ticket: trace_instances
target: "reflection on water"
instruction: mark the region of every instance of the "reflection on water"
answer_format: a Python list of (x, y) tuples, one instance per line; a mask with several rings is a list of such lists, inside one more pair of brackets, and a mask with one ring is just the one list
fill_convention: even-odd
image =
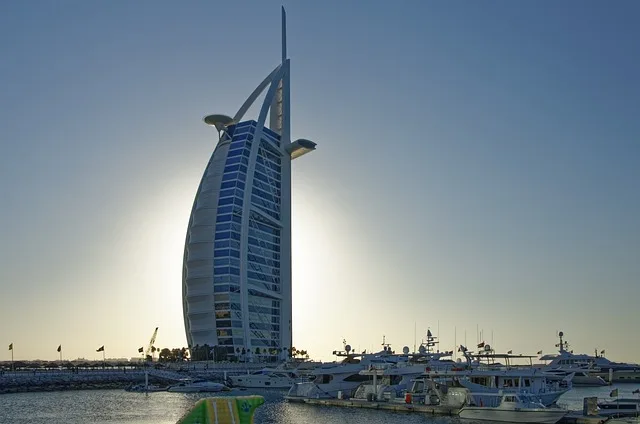
[[(131, 393), (119, 390), (96, 390), (92, 391), (78, 391), (10, 394), (0, 395), (0, 424), (84, 424), (88, 423), (105, 424), (174, 424), (199, 398), (206, 397), (206, 394), (183, 394), (162, 392), (149, 394)], [(446, 424), (459, 424), (458, 418), (433, 416), (416, 413), (404, 413), (288, 403), (282, 399), (284, 391), (232, 391), (231, 395), (261, 394), (265, 397), (266, 403), (258, 409), (255, 415), (255, 423), (309, 424), (314, 423), (341, 424), (362, 423), (373, 424), (392, 423), (415, 424), (419, 423)], [(594, 396), (607, 399), (612, 388), (618, 387), (620, 397), (638, 397), (630, 392), (640, 387), (631, 384), (591, 388), (577, 388), (564, 395), (559, 402), (568, 405), (571, 409), (582, 410), (583, 397)]]

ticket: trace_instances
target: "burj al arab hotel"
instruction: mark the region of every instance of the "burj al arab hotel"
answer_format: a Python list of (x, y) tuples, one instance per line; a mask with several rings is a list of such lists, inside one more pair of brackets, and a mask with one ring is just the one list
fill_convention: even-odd
[[(200, 182), (189, 219), (184, 252), (182, 286), (185, 331), (189, 347), (208, 345), (222, 347), (231, 358), (245, 352), (254, 361), (256, 352), (272, 360), (283, 357), (292, 342), (292, 259), (291, 236), (291, 161), (315, 149), (315, 143), (305, 139), (290, 140), (290, 63), (286, 51), (286, 14), (282, 8), (282, 61), (255, 89), (233, 117), (222, 114), (205, 116), (204, 122), (217, 130), (217, 143)], [(245, 114), (266, 89), (257, 120), (246, 118)]]

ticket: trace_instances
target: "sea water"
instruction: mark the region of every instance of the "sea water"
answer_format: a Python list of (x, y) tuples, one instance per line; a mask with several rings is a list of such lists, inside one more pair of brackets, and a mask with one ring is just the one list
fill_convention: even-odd
[[(122, 390), (87, 390), (85, 391), (72, 391), (5, 394), (0, 396), (0, 424), (85, 424), (89, 423), (104, 424), (173, 424), (194, 405), (197, 400), (214, 394), (185, 394), (161, 392), (147, 394), (126, 392)], [(223, 395), (240, 395), (259, 394), (265, 397), (266, 403), (258, 408), (255, 415), (255, 424), (266, 423), (301, 424), (310, 423), (345, 424), (359, 423), (374, 424), (391, 423), (414, 424), (420, 423), (443, 424), (461, 424), (457, 417), (434, 416), (418, 413), (406, 413), (376, 410), (309, 405), (288, 402), (283, 399), (285, 391), (251, 390), (235, 390)], [(582, 410), (583, 397), (594, 396), (607, 399), (612, 389), (619, 388), (619, 397), (638, 397), (631, 392), (639, 388), (639, 384), (621, 384), (594, 388), (576, 388), (564, 395), (559, 402), (575, 410)]]

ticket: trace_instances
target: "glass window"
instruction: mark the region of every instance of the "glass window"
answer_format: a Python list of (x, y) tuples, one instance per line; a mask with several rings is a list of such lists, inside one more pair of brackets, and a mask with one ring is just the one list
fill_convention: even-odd
[(226, 214), (224, 215), (218, 215), (216, 221), (217, 222), (228, 222), (232, 220), (232, 215)]
[(214, 273), (222, 275), (223, 274), (229, 274), (229, 268), (228, 266), (226, 266), (221, 267), (214, 267)]
[[(243, 151), (244, 151), (244, 147), (240, 147), (232, 150), (229, 150), (228, 155), (227, 157), (229, 158), (234, 157), (241, 156)], [(227, 160), (227, 164), (229, 163)]]
[(217, 211), (218, 213), (219, 214), (232, 213), (233, 206), (225, 206), (223, 207), (219, 207)]
[(216, 249), (227, 248), (230, 246), (230, 242), (229, 240), (225, 240), (223, 241), (216, 241), (214, 244), (214, 248)]
[[(221, 224), (217, 224), (215, 228), (216, 228), (216, 231), (220, 231), (229, 230), (231, 229), (231, 223), (223, 223)], [(219, 208), (218, 210), (220, 210)]]
[(222, 182), (235, 180), (238, 178), (238, 174), (237, 172), (233, 172), (227, 173), (225, 172), (222, 177)]
[(231, 312), (228, 310), (217, 310), (215, 313), (216, 318), (230, 318), (231, 316)]
[(240, 165), (238, 164), (234, 165), (231, 165), (225, 166), (224, 170), (224, 174), (238, 171), (240, 169)]
[(229, 239), (231, 234), (232, 233), (228, 231), (224, 232), (216, 232), (215, 236), (215, 240), (220, 240)]
[(220, 198), (232, 196), (235, 194), (235, 189), (233, 188), (231, 189), (229, 189), (221, 190), (219, 196)]

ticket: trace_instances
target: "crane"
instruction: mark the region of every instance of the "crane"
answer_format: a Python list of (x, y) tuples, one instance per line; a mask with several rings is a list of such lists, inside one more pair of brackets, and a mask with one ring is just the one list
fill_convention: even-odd
[(148, 345), (145, 352), (145, 358), (147, 358), (151, 355), (155, 352), (155, 348), (153, 345), (155, 342), (158, 330), (157, 326), (155, 329)]

